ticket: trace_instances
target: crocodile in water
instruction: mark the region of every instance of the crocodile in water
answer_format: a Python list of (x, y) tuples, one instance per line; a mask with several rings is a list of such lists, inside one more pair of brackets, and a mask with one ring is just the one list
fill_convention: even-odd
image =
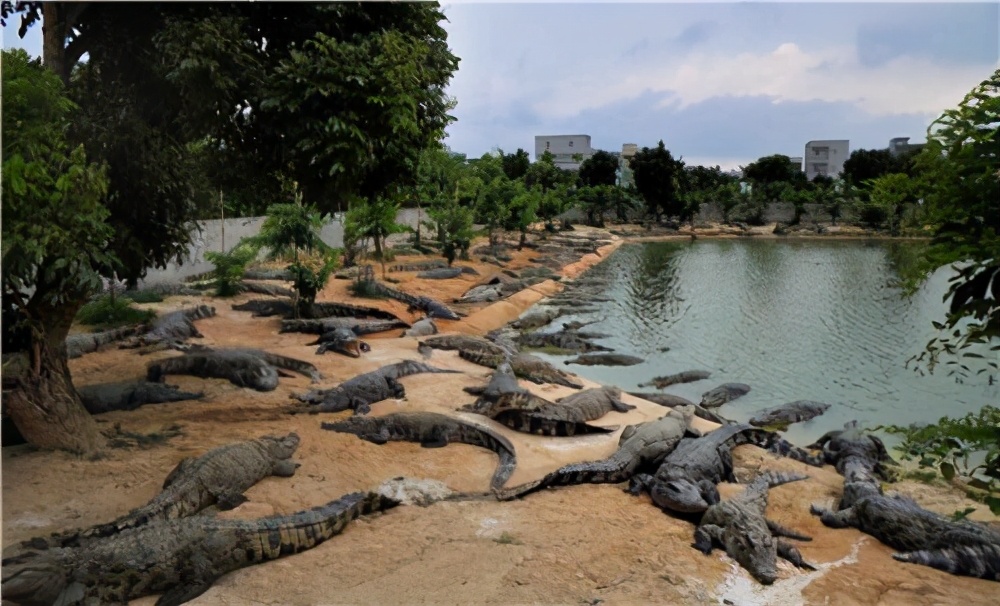
[(624, 354), (600, 352), (584, 354), (565, 361), (565, 364), (575, 364), (593, 366), (630, 366), (642, 363), (646, 360), (638, 357)]
[(708, 379), (711, 375), (711, 371), (691, 370), (669, 375), (656, 377), (645, 383), (640, 383), (637, 387), (654, 387), (658, 389), (663, 389), (672, 385), (693, 382)]
[(806, 400), (799, 400), (758, 412), (748, 421), (753, 426), (783, 428), (790, 424), (809, 420), (822, 414), (830, 408), (830, 404)]
[(714, 408), (719, 407), (748, 393), (751, 389), (749, 385), (741, 383), (725, 383), (703, 394), (700, 404), (703, 408)]

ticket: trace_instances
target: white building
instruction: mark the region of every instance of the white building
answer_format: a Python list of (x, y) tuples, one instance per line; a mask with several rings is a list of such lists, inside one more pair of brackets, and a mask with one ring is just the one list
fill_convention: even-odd
[(555, 165), (559, 168), (570, 170), (578, 170), (583, 161), (593, 155), (595, 151), (591, 146), (591, 137), (587, 135), (549, 135), (549, 136), (535, 136), (535, 159), (539, 160), (546, 151), (553, 153)]
[(849, 156), (849, 140), (816, 140), (808, 142), (805, 146), (804, 168), (807, 179), (811, 181), (819, 175), (837, 178), (843, 169), (844, 163)]

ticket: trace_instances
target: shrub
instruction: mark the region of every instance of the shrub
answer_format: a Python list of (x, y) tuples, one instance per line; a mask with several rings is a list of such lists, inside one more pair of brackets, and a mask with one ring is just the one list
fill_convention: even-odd
[(131, 299), (120, 297), (113, 297), (105, 295), (84, 305), (77, 314), (76, 318), (79, 323), (102, 328), (109, 328), (123, 325), (144, 323), (149, 321), (157, 315), (154, 311), (141, 309), (133, 307)]
[(257, 258), (259, 250), (256, 246), (244, 240), (240, 242), (228, 252), (224, 253), (210, 251), (205, 253), (205, 258), (216, 266), (213, 273), (217, 296), (233, 296), (239, 292), (239, 285), (242, 279), (246, 265)]

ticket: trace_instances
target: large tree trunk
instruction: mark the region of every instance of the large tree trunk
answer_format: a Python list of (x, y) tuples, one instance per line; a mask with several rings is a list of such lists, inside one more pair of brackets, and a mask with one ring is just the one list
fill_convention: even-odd
[[(103, 448), (106, 442), (93, 418), (85, 409), (72, 382), (67, 362), (65, 340), (80, 303), (69, 302), (56, 306), (44, 305), (44, 310), (30, 308), (43, 306), (29, 304), (29, 317), (32, 324), (32, 342), (28, 352), (23, 352), (22, 363), (19, 372), (10, 367), (4, 369), (4, 383), (13, 389), (3, 391), (6, 411), (27, 442), (39, 447), (62, 449), (84, 454), (93, 453)], [(39, 322), (34, 318), (45, 318), (45, 323)]]

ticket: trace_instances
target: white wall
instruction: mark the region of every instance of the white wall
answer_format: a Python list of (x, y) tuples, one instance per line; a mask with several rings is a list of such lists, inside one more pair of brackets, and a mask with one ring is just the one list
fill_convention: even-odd
[[(191, 243), (182, 263), (169, 262), (166, 269), (149, 269), (146, 279), (139, 283), (147, 285), (178, 282), (188, 277), (214, 270), (214, 265), (205, 260), (204, 254), (208, 251), (223, 251), (223, 234), (226, 249), (232, 249), (241, 238), (257, 234), (266, 217), (253, 217), (218, 220), (209, 220), (198, 222), (200, 229), (193, 234)], [(322, 241), (333, 247), (343, 247), (343, 233), (342, 216), (337, 216), (323, 227), (321, 234)], [(416, 228), (418, 213), (417, 209), (401, 209), (396, 222)]]
[(820, 174), (836, 178), (843, 169), (844, 162), (849, 158), (849, 140), (818, 140), (808, 142), (805, 147), (804, 160), (804, 169), (807, 179), (811, 180)]
[(594, 151), (591, 146), (591, 137), (587, 135), (552, 135), (548, 136), (535, 136), (535, 159), (539, 160), (546, 150), (556, 156), (555, 163), (559, 168), (574, 170), (579, 169), (580, 163), (571, 159), (573, 155), (580, 154), (584, 160), (594, 155)]

